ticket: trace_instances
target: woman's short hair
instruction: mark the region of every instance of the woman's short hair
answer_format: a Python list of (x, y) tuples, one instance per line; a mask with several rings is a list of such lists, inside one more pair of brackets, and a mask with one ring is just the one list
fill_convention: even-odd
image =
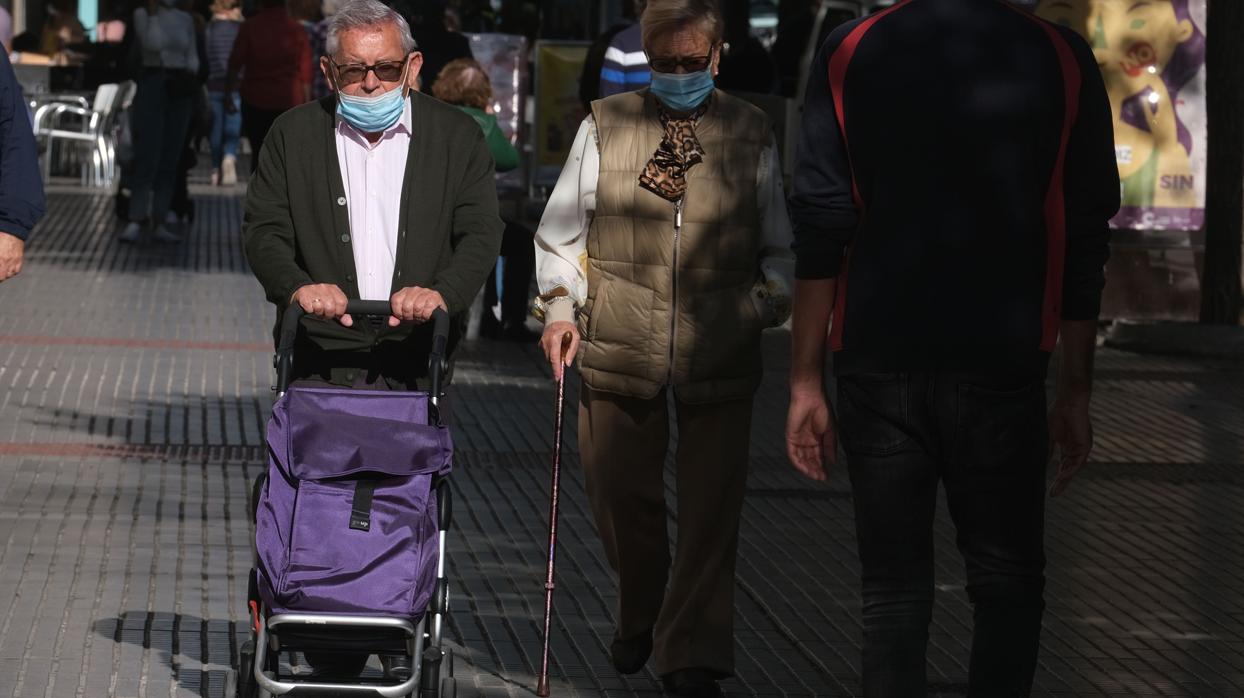
[(640, 18), (643, 47), (648, 48), (658, 36), (674, 32), (689, 26), (699, 28), (707, 37), (712, 44), (717, 44), (722, 40), (724, 22), (718, 3), (714, 0), (649, 0)]
[(433, 96), (450, 104), (471, 107), (483, 110), (492, 102), (492, 92), (490, 80), (481, 65), (473, 59), (461, 58), (446, 64), (437, 77), (433, 85)]
[(403, 51), (408, 54), (418, 49), (407, 22), (400, 14), (377, 0), (351, 0), (339, 8), (329, 21), (326, 39), (326, 53), (331, 57), (336, 57), (340, 48), (340, 34), (353, 29), (379, 27), (390, 23), (397, 28), (401, 40)]

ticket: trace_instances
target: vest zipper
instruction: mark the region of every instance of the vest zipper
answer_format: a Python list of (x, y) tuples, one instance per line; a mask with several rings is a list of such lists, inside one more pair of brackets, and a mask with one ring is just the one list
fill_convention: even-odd
[(670, 312), (670, 326), (669, 359), (667, 382), (672, 384), (674, 376), (677, 330), (678, 288), (678, 275), (680, 238), (682, 222), (683, 199), (681, 198), (674, 203), (674, 225), (673, 258), (671, 273), (672, 281), (672, 298)]

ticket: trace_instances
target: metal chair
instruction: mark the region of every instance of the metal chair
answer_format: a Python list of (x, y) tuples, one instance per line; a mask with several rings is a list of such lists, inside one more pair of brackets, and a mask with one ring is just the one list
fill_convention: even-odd
[(65, 158), (65, 145), (71, 146), (80, 161), (82, 186), (110, 187), (116, 177), (116, 132), (123, 105), (133, 97), (133, 83), (118, 84), (110, 83), (100, 85), (90, 106), (84, 106), (85, 99), (79, 97), (64, 101), (52, 99), (41, 104), (35, 112), (34, 127), (36, 137), (44, 142), (43, 178), (46, 182), (51, 176), (53, 159), (57, 154), (54, 146), (58, 141), (62, 144), (60, 156)]

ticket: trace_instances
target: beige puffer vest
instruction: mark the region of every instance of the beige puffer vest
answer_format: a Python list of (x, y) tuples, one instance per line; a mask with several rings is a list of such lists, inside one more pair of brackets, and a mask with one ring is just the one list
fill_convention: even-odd
[(595, 212), (587, 238), (587, 295), (579, 320), (584, 346), (580, 363), (583, 380), (595, 390), (636, 397), (651, 397), (670, 384), (686, 402), (711, 402), (752, 396), (761, 378), (760, 338), (763, 322), (751, 300), (751, 290), (758, 277), (761, 236), (755, 179), (761, 153), (772, 137), (770, 124), (763, 111), (717, 90), (695, 131), (705, 153), (703, 161), (691, 169), (680, 217), (676, 205), (638, 186), (638, 177), (660, 143), (662, 132), (655, 100), (645, 91), (617, 95), (592, 103), (601, 158)]

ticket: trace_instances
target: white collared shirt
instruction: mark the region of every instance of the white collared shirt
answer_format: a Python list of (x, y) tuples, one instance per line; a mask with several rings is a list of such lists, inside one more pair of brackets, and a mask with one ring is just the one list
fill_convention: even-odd
[(360, 298), (364, 300), (389, 300), (391, 296), (399, 230), (401, 198), (412, 130), (411, 103), (407, 98), (400, 120), (386, 131), (375, 144), (369, 143), (365, 135), (337, 116), (335, 140), (342, 181), (345, 188), (350, 232)]

